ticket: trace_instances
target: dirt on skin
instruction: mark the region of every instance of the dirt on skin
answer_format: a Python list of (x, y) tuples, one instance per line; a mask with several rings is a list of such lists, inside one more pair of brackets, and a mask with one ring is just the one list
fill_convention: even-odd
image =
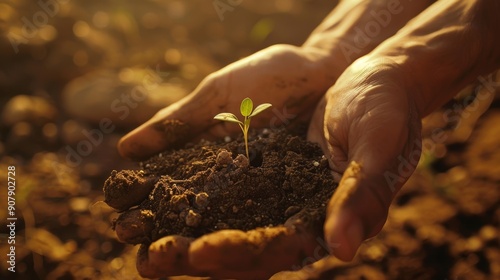
[[(124, 210), (137, 204), (140, 199), (145, 199), (139, 206), (148, 233), (151, 229), (151, 236), (134, 236), (134, 240), (127, 240), (128, 244), (156, 240), (164, 236), (178, 234), (189, 237), (198, 237), (204, 234), (223, 229), (238, 229), (245, 230), (282, 224), (291, 216), (304, 209), (319, 210), (316, 218), (323, 223), (326, 204), (337, 185), (334, 181), (326, 159), (318, 146), (305, 140), (304, 133), (291, 133), (285, 129), (277, 130), (264, 129), (249, 135), (249, 161), (245, 155), (243, 139), (216, 143), (205, 141), (195, 144), (188, 144), (183, 149), (161, 153), (140, 164), (142, 170), (113, 172), (105, 183), (105, 202), (116, 209)], [(137, 188), (142, 191), (131, 194)]]

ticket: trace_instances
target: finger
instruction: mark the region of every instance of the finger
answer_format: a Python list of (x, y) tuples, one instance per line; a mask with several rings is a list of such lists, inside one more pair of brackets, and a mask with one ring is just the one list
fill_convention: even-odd
[(156, 177), (146, 177), (143, 172), (136, 170), (122, 170), (118, 172), (113, 170), (110, 176), (105, 182), (103, 187), (104, 195), (104, 202), (118, 211), (123, 211), (139, 204), (148, 196), (154, 187), (155, 182), (157, 181)]
[[(289, 219), (284, 227), (263, 229), (256, 230), (257, 235), (248, 234), (241, 231), (233, 231), (237, 234), (231, 234), (229, 230), (213, 234), (214, 239), (219, 239), (226, 234), (228, 235), (217, 241), (229, 247), (225, 247), (212, 243), (213, 247), (205, 246), (200, 253), (196, 248), (190, 250), (192, 239), (180, 236), (170, 236), (162, 238), (149, 246), (142, 246), (138, 254), (137, 267), (141, 275), (145, 277), (154, 277), (180, 275), (207, 275), (225, 278), (240, 279), (265, 279), (281, 269), (273, 260), (278, 259), (281, 263), (285, 254), (294, 254), (291, 250), (283, 250), (287, 248), (294, 248), (298, 243), (304, 247), (295, 251), (301, 251), (299, 264), (307, 264), (318, 260), (328, 252), (322, 242), (321, 226), (324, 220), (324, 214), (318, 214), (319, 210), (303, 210)], [(254, 252), (254, 257), (261, 260), (255, 263), (255, 259), (250, 261), (243, 259), (248, 257), (249, 251)], [(207, 269), (206, 262), (211, 261), (214, 257), (218, 257), (211, 269)], [(301, 266), (294, 266), (294, 262), (286, 262), (285, 269), (299, 268)], [(284, 231), (288, 234), (288, 240), (276, 240), (276, 236), (283, 235)], [(251, 246), (239, 254), (237, 252), (242, 245)], [(311, 262), (311, 257), (307, 258), (307, 252), (312, 252), (314, 257)], [(234, 245), (221, 240), (228, 238)], [(268, 267), (262, 264), (273, 264)], [(293, 233), (295, 238), (289, 238)], [(271, 242), (264, 242), (266, 238)], [(308, 262), (304, 263), (305, 257)]]
[(169, 148), (175, 148), (215, 123), (213, 117), (218, 109), (225, 106), (219, 103), (222, 98), (217, 96), (217, 91), (213, 79), (207, 78), (188, 96), (164, 109), (161, 110), (145, 123), (123, 137), (118, 144), (118, 150), (123, 157), (135, 160), (141, 160), (149, 157), (154, 154)]
[(120, 215), (114, 222), (114, 229), (116, 232), (117, 238), (122, 242), (132, 244), (137, 244), (147, 242), (150, 240), (151, 233), (154, 227), (153, 215), (150, 211), (146, 211), (139, 209), (134, 209), (125, 212)]
[(190, 265), (188, 255), (188, 250), (193, 239), (181, 236), (168, 236), (160, 239), (149, 245), (145, 244), (142, 245), (138, 253), (136, 266), (139, 273), (142, 277), (152, 278), (161, 277), (183, 275), (200, 276), (204, 274)]
[[(361, 242), (365, 239), (373, 236), (379, 232), (385, 223), (389, 207), (396, 193), (406, 181), (415, 168), (420, 156), (420, 119), (408, 108), (384, 108), (384, 103), (378, 109), (370, 112), (366, 124), (361, 120), (357, 123), (357, 127), (349, 132), (349, 158), (351, 162), (329, 204), (325, 226), (325, 236), (329, 244), (341, 244), (333, 251), (334, 255), (343, 260), (352, 260)], [(407, 104), (403, 101), (398, 104)]]
[[(327, 218), (324, 226), (325, 230), (325, 238), (332, 254), (344, 261), (350, 261), (354, 255), (361, 243), (365, 238), (365, 226), (362, 221), (358, 212), (353, 210), (357, 208), (369, 208), (373, 210), (371, 206), (366, 206), (364, 196), (372, 197), (366, 193), (366, 188), (362, 188), (360, 184), (360, 175), (361, 177), (360, 166), (353, 161), (348, 167), (345, 172), (334, 195), (328, 204), (327, 213)], [(361, 203), (357, 205), (351, 205), (356, 202)]]
[(203, 236), (192, 243), (190, 250), (190, 262), (201, 270), (208, 271), (210, 275), (223, 278), (254, 279), (266, 279), (278, 271), (299, 268), (307, 261), (313, 262), (323, 257), (327, 252), (322, 243), (321, 225), (323, 221), (323, 215), (313, 215), (303, 212), (287, 222), (285, 226), (270, 228), (260, 228), (246, 232), (235, 230), (225, 230)]

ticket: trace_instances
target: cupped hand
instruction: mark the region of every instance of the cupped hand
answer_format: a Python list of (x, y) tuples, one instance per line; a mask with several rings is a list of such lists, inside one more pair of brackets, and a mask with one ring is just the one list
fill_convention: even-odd
[(327, 69), (326, 65), (330, 64), (328, 55), (317, 49), (309, 49), (287, 45), (275, 45), (236, 62), (208, 76), (200, 84), (192, 93), (183, 99), (161, 110), (148, 121), (121, 139), (118, 146), (120, 153), (125, 157), (138, 160), (147, 158), (154, 154), (169, 148), (174, 148), (190, 140), (220, 138), (238, 132), (238, 126), (214, 120), (215, 115), (222, 112), (230, 112), (238, 114), (241, 101), (246, 97), (250, 97), (256, 104), (271, 103), (274, 108), (263, 113), (252, 122), (252, 127), (271, 127), (289, 122), (296, 118), (308, 120), (318, 101), (324, 93), (334, 82), (343, 69)]
[[(272, 109), (264, 112), (252, 122), (252, 127), (272, 127), (295, 120), (308, 121), (322, 95), (334, 82), (343, 69), (332, 69), (330, 57), (316, 49), (308, 49), (286, 45), (276, 45), (236, 62), (209, 76), (187, 97), (157, 113), (153, 118), (121, 139), (118, 147), (121, 154), (125, 157), (138, 160), (147, 158), (154, 154), (169, 148), (173, 148), (190, 140), (218, 138), (238, 133), (238, 126), (214, 120), (213, 117), (220, 112), (238, 113), (241, 101), (246, 97), (252, 98), (254, 104), (269, 103), (273, 105)], [(293, 217), (283, 226), (246, 232), (234, 230), (226, 230), (203, 236), (195, 240), (180, 236), (168, 236), (149, 244), (143, 244), (138, 254), (137, 267), (141, 275), (152, 278), (179, 275), (200, 275), (224, 278), (249, 279), (265, 279), (278, 271), (300, 267), (303, 261), (314, 255), (315, 261), (326, 254), (324, 243), (319, 244), (317, 239), (322, 236), (322, 221), (313, 221), (303, 214)], [(137, 231), (138, 217), (134, 214), (130, 222), (125, 222), (116, 228), (118, 237)], [(264, 235), (264, 239), (256, 238)]]
[[(323, 234), (318, 229), (318, 222), (303, 224), (304, 216), (292, 218), (285, 226), (244, 232), (235, 230), (224, 230), (195, 239), (178, 236), (168, 236), (149, 244), (142, 245), (138, 255), (137, 266), (140, 273), (147, 277), (156, 277), (187, 274), (240, 279), (264, 279), (278, 271), (296, 268), (305, 260), (319, 260), (327, 250), (342, 260), (352, 259), (362, 241), (377, 234), (385, 222), (389, 206), (395, 194), (413, 172), (420, 155), (420, 120), (411, 93), (406, 86), (403, 72), (392, 62), (366, 56), (358, 60), (346, 70), (319, 103), (312, 117), (308, 134), (309, 140), (318, 142), (328, 157), (334, 176), (342, 180), (329, 204), (324, 229), (326, 244), (321, 242)], [(139, 135), (148, 133), (159, 139), (156, 146), (146, 152), (151, 153), (167, 147), (162, 139), (164, 132), (157, 129), (158, 123), (179, 119), (195, 128), (200, 136), (225, 134), (227, 128), (210, 122), (213, 115), (210, 108), (218, 103), (200, 108), (203, 112), (200, 122), (182, 114), (176, 114), (185, 107), (198, 108), (197, 98), (207, 98), (199, 92), (207, 92), (219, 102), (233, 100), (230, 95), (220, 100), (213, 84), (207, 90), (202, 84), (191, 96), (172, 108), (167, 108), (158, 114), (149, 122), (123, 140), (121, 148), (128, 147), (133, 151), (134, 145), (126, 146), (129, 141), (141, 141)], [(290, 99), (286, 94), (292, 94), (292, 97), (302, 96), (297, 89), (278, 88), (279, 95), (270, 96), (279, 109), (286, 108)], [(238, 95), (223, 111), (237, 111), (242, 96), (250, 96), (258, 103), (270, 100), (257, 95)], [(293, 109), (306, 116), (309, 105)], [(264, 240), (259, 240), (256, 236), (269, 236)], [(243, 73), (247, 69), (235, 67)], [(208, 79), (223, 79), (217, 76)], [(140, 155), (134, 153), (124, 155)], [(152, 145), (143, 143), (147, 147)]]
[[(414, 105), (414, 101), (404, 82), (404, 75), (393, 62), (364, 57), (357, 61), (347, 69), (319, 103), (312, 117), (308, 133), (309, 140), (318, 142), (328, 157), (335, 176), (342, 180), (328, 206), (326, 221), (323, 226), (326, 243), (322, 242), (321, 221), (310, 221), (305, 214), (293, 217), (284, 226), (250, 231), (224, 230), (194, 239), (178, 236), (168, 236), (149, 244), (142, 245), (137, 260), (138, 271), (144, 276), (153, 277), (187, 274), (240, 279), (265, 279), (277, 271), (298, 268), (306, 260), (318, 260), (328, 251), (342, 260), (351, 260), (362, 241), (378, 233), (384, 224), (389, 206), (394, 196), (414, 170), (420, 155), (420, 119)], [(256, 236), (268, 236), (263, 241)], [(116, 228), (119, 235), (121, 228)]]
[[(214, 277), (218, 279), (267, 279), (276, 272), (284, 270), (292, 270), (320, 259), (329, 253), (322, 236), (323, 232), (324, 213), (322, 210), (305, 208), (289, 218), (284, 224), (273, 227), (263, 227), (245, 231), (231, 229), (218, 231), (204, 235), (196, 239), (177, 235), (166, 236), (150, 242), (155, 225), (155, 220), (150, 210), (146, 210), (136, 207), (143, 197), (148, 196), (157, 180), (155, 177), (143, 177), (140, 172), (132, 171), (124, 171), (112, 175), (114, 179), (105, 182), (105, 202), (116, 209), (123, 211), (118, 218), (114, 221), (113, 226), (119, 240), (125, 243), (136, 244), (142, 243), (137, 256), (137, 268), (141, 276), (151, 278), (182, 275)], [(126, 194), (133, 194), (134, 199), (124, 199)]]
[(421, 124), (413, 98), (413, 93), (404, 80), (408, 77), (393, 61), (366, 56), (351, 64), (339, 78), (336, 83), (319, 103), (309, 127), (308, 136), (309, 140), (319, 143), (329, 160), (330, 166), (337, 178), (341, 178), (340, 183), (327, 208), (327, 215), (324, 227), (325, 238), (332, 254), (343, 260), (351, 260), (362, 241), (375, 235), (380, 231), (386, 221), (387, 213), (393, 197), (413, 172), (419, 160), (421, 152)]
[[(312, 210), (304, 210), (289, 218), (283, 226), (256, 229), (245, 232), (238, 230), (223, 230), (202, 236), (196, 239), (180, 236), (166, 236), (150, 244), (146, 243), (142, 244), (139, 250), (137, 260), (137, 268), (141, 276), (151, 278), (181, 275), (200, 276), (209, 276), (218, 279), (267, 279), (275, 273), (284, 270), (291, 270), (299, 268), (304, 264), (308, 264), (321, 258), (327, 254), (327, 248), (323, 242), (318, 243), (318, 237), (322, 235), (323, 218)], [(127, 242), (126, 235), (131, 231), (131, 227), (122, 219), (123, 226), (117, 226), (116, 230), (119, 237), (125, 237), (122, 241)], [(129, 222), (135, 225), (140, 225), (136, 219)]]

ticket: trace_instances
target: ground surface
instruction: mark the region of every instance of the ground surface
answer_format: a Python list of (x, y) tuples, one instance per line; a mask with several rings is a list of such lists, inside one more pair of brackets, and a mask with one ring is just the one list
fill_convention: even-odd
[[(102, 185), (112, 170), (136, 169), (138, 165), (121, 160), (114, 148), (119, 137), (150, 116), (159, 108), (186, 94), (207, 74), (233, 61), (274, 43), (300, 44), (316, 24), (329, 12), (335, 1), (245, 1), (220, 17), (214, 9), (212, 1), (143, 1), (139, 7), (135, 1), (58, 1), (57, 11), (46, 15), (46, 23), (41, 13), (46, 10), (33, 1), (19, 0), (0, 3), (0, 107), (2, 111), (0, 127), (0, 182), (6, 182), (7, 166), (16, 165), (16, 275), (6, 271), (7, 234), (5, 204), (0, 202), (0, 279), (140, 279), (135, 268), (135, 248), (118, 242), (112, 229), (112, 220), (118, 215), (103, 203)], [(500, 279), (499, 227), (500, 141), (500, 103), (497, 97), (470, 137), (471, 126), (482, 107), (473, 104), (464, 109), (469, 102), (457, 101), (459, 110), (452, 106), (429, 117), (425, 123), (425, 136), (432, 141), (418, 169), (399, 195), (390, 212), (388, 223), (380, 235), (364, 244), (354, 262), (346, 265), (330, 258), (296, 273), (280, 273), (274, 279), (364, 279), (421, 279)], [(122, 95), (154, 80), (149, 99), (134, 103), (123, 103)], [(114, 127), (102, 130), (98, 123), (104, 118), (110, 119)], [(459, 129), (442, 135), (433, 132), (437, 126), (449, 130), (455, 126)], [(6, 192), (1, 191), (0, 201), (7, 201)], [(459, 119), (455, 111), (464, 111)]]

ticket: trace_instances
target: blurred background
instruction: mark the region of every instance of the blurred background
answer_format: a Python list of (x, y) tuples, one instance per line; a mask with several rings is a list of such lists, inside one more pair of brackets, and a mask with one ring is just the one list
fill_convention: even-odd
[[(299, 45), (335, 5), (337, 1), (308, 0), (204, 1), (146, 0), (142, 1), (48, 0), (2, 0), (0, 4), (0, 168), (0, 253), (0, 279), (140, 279), (135, 268), (135, 247), (118, 243), (111, 228), (111, 221), (117, 215), (102, 203), (102, 184), (113, 169), (137, 168), (137, 164), (120, 158), (115, 147), (120, 137), (149, 118), (158, 110), (185, 96), (208, 74), (232, 62), (273, 44), (284, 43)], [(363, 246), (355, 261), (349, 264), (327, 259), (299, 272), (278, 274), (276, 279), (455, 279), (496, 279), (500, 277), (499, 191), (500, 177), (500, 105), (497, 86), (488, 88), (478, 80), (443, 109), (426, 119), (424, 133), (428, 140), (418, 170), (396, 200), (384, 231)], [(16, 273), (8, 272), (7, 192), (6, 187), (8, 166), (16, 167)], [(481, 91), (489, 98), (476, 98)], [(437, 129), (444, 133), (436, 141)], [(476, 121), (485, 110), (477, 126)], [(498, 73), (492, 79), (500, 80)]]

